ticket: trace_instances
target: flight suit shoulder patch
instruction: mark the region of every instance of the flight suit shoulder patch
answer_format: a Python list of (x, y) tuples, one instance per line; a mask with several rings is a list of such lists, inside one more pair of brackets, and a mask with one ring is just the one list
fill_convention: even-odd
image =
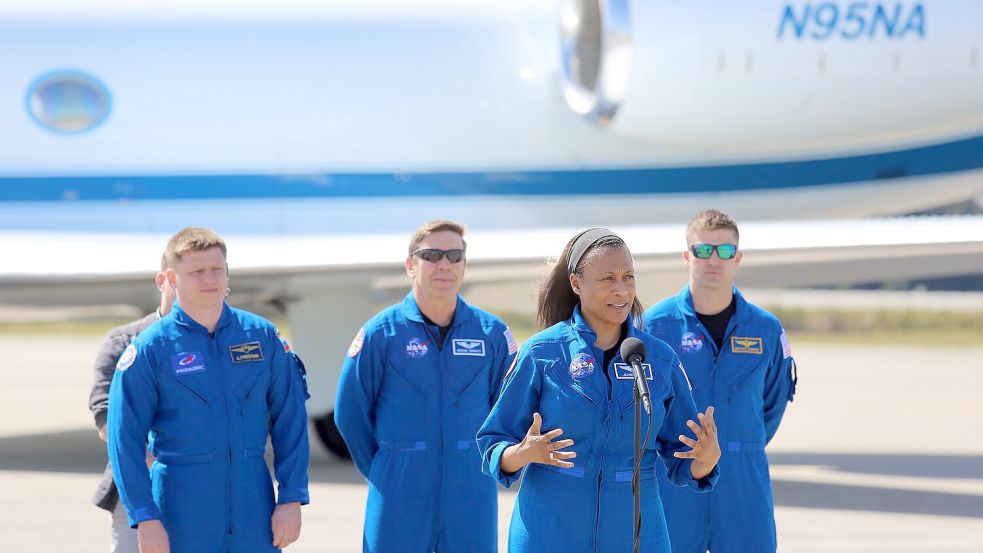
[(137, 350), (134, 344), (130, 343), (122, 353), (119, 358), (116, 365), (116, 369), (120, 371), (125, 371), (134, 363), (137, 357)]

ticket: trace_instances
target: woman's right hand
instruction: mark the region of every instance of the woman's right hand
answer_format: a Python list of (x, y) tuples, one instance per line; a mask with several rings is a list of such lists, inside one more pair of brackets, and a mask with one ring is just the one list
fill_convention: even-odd
[(576, 458), (576, 452), (559, 450), (572, 446), (575, 442), (571, 439), (552, 441), (563, 434), (562, 428), (555, 429), (542, 434), (541, 429), (542, 420), (539, 413), (533, 413), (533, 420), (526, 435), (521, 442), (508, 447), (503, 453), (500, 463), (502, 472), (513, 474), (531, 462), (567, 468), (575, 466), (572, 462), (566, 460)]

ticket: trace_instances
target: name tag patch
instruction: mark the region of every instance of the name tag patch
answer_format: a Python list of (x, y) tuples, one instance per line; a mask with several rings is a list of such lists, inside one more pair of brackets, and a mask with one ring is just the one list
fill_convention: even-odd
[(453, 355), (458, 356), (485, 356), (485, 344), (484, 340), (468, 339), (452, 339)]
[(763, 353), (762, 338), (758, 337), (737, 337), (735, 336), (731, 338), (731, 348), (734, 353), (755, 354), (759, 355)]
[[(614, 366), (616, 379), (630, 380), (634, 379), (633, 371), (631, 366), (625, 363), (615, 363)], [(647, 380), (653, 380), (653, 374), (651, 365), (644, 362), (641, 366)]]
[(256, 341), (235, 345), (229, 346), (229, 350), (232, 362), (237, 363), (260, 361), (264, 359), (261, 347), (260, 342)]
[(203, 355), (199, 352), (182, 352), (171, 356), (172, 364), (175, 375), (179, 376), (199, 372), (205, 371), (206, 367)]

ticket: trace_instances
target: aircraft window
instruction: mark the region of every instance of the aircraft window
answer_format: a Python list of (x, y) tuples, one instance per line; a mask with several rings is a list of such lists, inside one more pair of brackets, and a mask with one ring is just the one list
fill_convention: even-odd
[(43, 75), (32, 83), (28, 89), (26, 100), (26, 108), (32, 119), (45, 130), (60, 134), (81, 134), (95, 129), (105, 121), (110, 112), (111, 100), (108, 89), (96, 78), (83, 72), (73, 71), (61, 71)]

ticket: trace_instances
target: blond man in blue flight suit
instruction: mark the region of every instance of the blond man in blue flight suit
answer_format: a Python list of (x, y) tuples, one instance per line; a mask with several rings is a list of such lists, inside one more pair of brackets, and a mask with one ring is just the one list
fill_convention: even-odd
[(405, 268), (413, 286), (402, 302), (383, 310), (364, 325), (353, 342), (344, 363), (336, 401), (335, 420), (359, 470), (369, 483), (363, 540), (363, 551), (375, 553), (497, 553), (497, 495), (494, 481), (484, 476), (474, 436), (497, 396), (504, 374), (518, 350), (506, 324), (492, 314), (467, 304), (459, 295), (465, 271), (464, 227), (451, 221), (435, 221), (424, 224), (411, 238)]
[[(736, 223), (723, 212), (708, 210), (697, 214), (688, 224), (686, 235), (688, 248), (682, 255), (689, 268), (689, 283), (677, 296), (669, 297), (645, 312), (646, 330), (675, 348), (688, 372), (693, 388), (692, 392), (698, 408), (714, 405), (719, 416), (718, 434), (722, 452), (720, 463), (722, 477), (712, 492), (698, 495), (675, 489), (663, 493), (673, 553), (774, 553), (777, 547), (772, 493), (765, 447), (775, 434), (788, 402), (792, 399), (795, 384), (794, 365), (789, 341), (777, 317), (746, 301), (734, 284), (736, 272), (743, 255), (738, 248), (739, 235)], [(667, 481), (665, 467), (660, 470), (660, 480)]]
[[(120, 356), (110, 392), (108, 416), (108, 450), (117, 486), (131, 525), (137, 528), (140, 553), (270, 553), (298, 539), (301, 521), (300, 505), (308, 503), (307, 470), (309, 457), (304, 382), (300, 367), (281, 341), (273, 325), (260, 317), (228, 306), (225, 302), (229, 284), (225, 242), (214, 232), (205, 228), (186, 228), (171, 238), (165, 251), (168, 268), (165, 276), (178, 295), (171, 313), (141, 333)], [(278, 490), (275, 494), (263, 454), (268, 436), (272, 441)], [(148, 445), (156, 460), (149, 472), (144, 458)]]

